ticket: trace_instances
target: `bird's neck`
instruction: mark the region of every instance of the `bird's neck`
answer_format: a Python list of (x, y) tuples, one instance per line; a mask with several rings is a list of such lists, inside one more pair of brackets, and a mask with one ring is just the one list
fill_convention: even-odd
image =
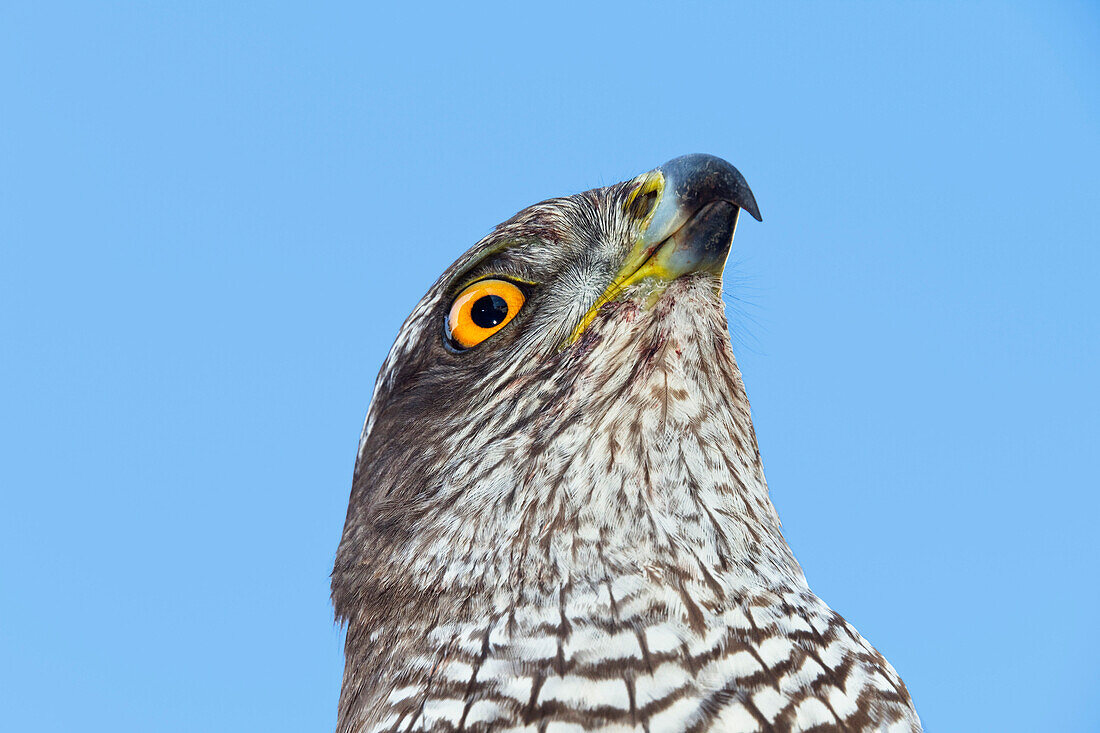
[(430, 524), (413, 535), (399, 552), (405, 563), (401, 577), (422, 579), (426, 590), (477, 599), (487, 612), (527, 594), (554, 593), (565, 584), (633, 577), (659, 583), (669, 576), (725, 586), (805, 582), (781, 534), (778, 518), (769, 498), (743, 383), (731, 349), (724, 315), (720, 308), (700, 308), (670, 298), (660, 318), (642, 318), (627, 305), (606, 315), (620, 322), (602, 330), (601, 342), (578, 352), (576, 368), (555, 371), (575, 375), (552, 411), (541, 407), (519, 417), (524, 427), (492, 443), (466, 475), (460, 466), (451, 478), (457, 490), (442, 492), (433, 509), (423, 515)]
[[(349, 620), (347, 678), (382, 695), (394, 685), (429, 684), (436, 667), (457, 644), (479, 649), (500, 634), (541, 640), (556, 635), (557, 650), (523, 646), (531, 668), (561, 663), (565, 630), (575, 625), (633, 636), (642, 626), (672, 624), (678, 638), (705, 640), (753, 603), (796, 604), (812, 599), (800, 569), (785, 542), (766, 485), (744, 389), (720, 306), (698, 307), (688, 292), (680, 299), (666, 297), (657, 305), (669, 310), (651, 318), (630, 305), (602, 309), (594, 336), (568, 353), (570, 361), (504, 378), (496, 392), (484, 399), (492, 413), (481, 425), (458, 426), (438, 445), (407, 447), (392, 424), (367, 442), (356, 480), (376, 483), (362, 522), (349, 522), (341, 551), (353, 561), (337, 565), (334, 596), (339, 614)], [(387, 481), (397, 481), (404, 466), (443, 465), (414, 496), (386, 494)], [(381, 699), (349, 697), (348, 706), (383, 706)]]

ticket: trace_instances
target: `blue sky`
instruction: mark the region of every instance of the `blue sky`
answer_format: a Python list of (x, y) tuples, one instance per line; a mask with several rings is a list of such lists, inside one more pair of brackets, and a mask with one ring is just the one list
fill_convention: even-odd
[(929, 731), (1094, 731), (1100, 728), (1100, 582), (1097, 467), (1100, 282), (1100, 8), (1084, 3), (567, 4), (493, 8), (209, 3), (6, 3), (0, 14), (0, 660), (0, 712), (5, 730), (67, 731), (328, 730), (334, 726), (343, 637), (332, 621), (327, 578), (343, 521), (355, 449), (374, 377), (404, 317), (441, 270), (496, 223), (539, 199), (619, 181), (689, 151), (729, 158), (750, 181), (765, 220), (741, 224), (729, 277), (731, 317), (774, 501), (812, 587), (888, 656), (907, 682)]

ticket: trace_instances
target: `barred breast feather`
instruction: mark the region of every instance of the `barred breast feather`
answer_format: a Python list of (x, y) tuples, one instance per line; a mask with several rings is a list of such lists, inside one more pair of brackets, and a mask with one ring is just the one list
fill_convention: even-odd
[(424, 644), (393, 677), (378, 720), (370, 731), (621, 731), (914, 730), (906, 689), (890, 665), (839, 616), (806, 591), (775, 589), (711, 608), (712, 594), (696, 595), (689, 610), (677, 593), (663, 593), (646, 578), (623, 579), (579, 590), (565, 587), (555, 603), (517, 608), (505, 615), (485, 621), (403, 629), (402, 635), (423, 634)]

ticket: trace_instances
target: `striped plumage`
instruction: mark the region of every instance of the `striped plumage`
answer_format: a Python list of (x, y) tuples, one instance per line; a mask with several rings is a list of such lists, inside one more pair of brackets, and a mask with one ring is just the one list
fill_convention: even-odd
[[(658, 171), (668, 180), (654, 209), (640, 210), (628, 203), (645, 178), (536, 205), (501, 226), (451, 267), (409, 316), (380, 374), (359, 453), (348, 516), (332, 584), (338, 614), (348, 622), (347, 663), (340, 708), (340, 731), (696, 731), (921, 730), (904, 685), (883, 657), (810, 590), (782, 535), (768, 494), (741, 377), (732, 353), (716, 269), (693, 264), (662, 276), (623, 280), (621, 267), (658, 231), (660, 243), (685, 228), (668, 207), (691, 208), (681, 183), (714, 188), (701, 174), (729, 164), (701, 156), (671, 162)], [(482, 345), (460, 352), (446, 345), (440, 327), (457, 289), (488, 274), (533, 284), (521, 314)], [(724, 224), (723, 262), (736, 216)], [(676, 248), (697, 247), (697, 241), (674, 240)]]

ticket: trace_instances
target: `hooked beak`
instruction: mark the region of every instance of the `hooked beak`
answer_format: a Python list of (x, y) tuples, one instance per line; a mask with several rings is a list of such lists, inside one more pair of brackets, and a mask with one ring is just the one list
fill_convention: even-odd
[(610, 285), (577, 325), (567, 343), (573, 343), (591, 322), (600, 307), (613, 299), (627, 287), (646, 278), (656, 278), (667, 283), (690, 273), (707, 272), (720, 277), (730, 250), (740, 210), (744, 209), (758, 221), (762, 220), (754, 197), (745, 179), (736, 168), (721, 158), (704, 154), (693, 154), (676, 158), (642, 176), (641, 182), (631, 193), (624, 205), (626, 213), (641, 218), (644, 230)]

